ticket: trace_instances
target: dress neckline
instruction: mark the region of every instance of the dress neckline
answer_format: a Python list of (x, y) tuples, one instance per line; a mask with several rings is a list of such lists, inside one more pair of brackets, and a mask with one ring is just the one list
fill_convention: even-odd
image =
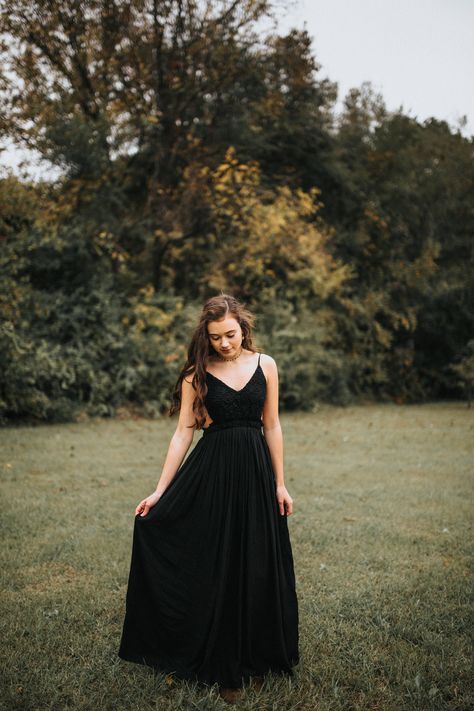
[(243, 387), (238, 390), (229, 385), (224, 381), (206, 370), (206, 374), (210, 376), (221, 383), (226, 387), (236, 393), (239, 393), (246, 389), (251, 382), (255, 376), (259, 368), (261, 368), (260, 361), (260, 357), (259, 357), (257, 366), (250, 378)]

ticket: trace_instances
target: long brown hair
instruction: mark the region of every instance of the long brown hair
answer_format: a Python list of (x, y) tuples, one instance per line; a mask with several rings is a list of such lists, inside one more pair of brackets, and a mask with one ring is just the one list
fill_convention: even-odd
[(255, 316), (247, 309), (245, 305), (232, 296), (223, 293), (210, 298), (205, 303), (197, 326), (192, 336), (188, 349), (186, 362), (180, 374), (174, 389), (172, 397), (173, 401), (169, 411), (170, 417), (181, 408), (181, 387), (183, 379), (193, 371), (192, 384), (196, 392), (192, 409), (195, 416), (195, 427), (198, 429), (202, 428), (206, 420), (204, 400), (207, 393), (206, 372), (206, 366), (209, 356), (214, 353), (208, 334), (207, 327), (208, 322), (222, 319), (228, 316), (235, 317), (241, 328), (243, 337), (242, 347), (256, 353), (252, 340), (252, 331), (255, 321)]

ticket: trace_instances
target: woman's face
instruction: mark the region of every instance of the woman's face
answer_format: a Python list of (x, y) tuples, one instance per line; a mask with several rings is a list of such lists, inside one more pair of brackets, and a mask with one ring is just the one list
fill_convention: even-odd
[(232, 317), (227, 317), (217, 321), (210, 321), (207, 325), (207, 329), (210, 342), (215, 351), (225, 357), (229, 357), (238, 353), (241, 345), (243, 336), (241, 328), (237, 320)]

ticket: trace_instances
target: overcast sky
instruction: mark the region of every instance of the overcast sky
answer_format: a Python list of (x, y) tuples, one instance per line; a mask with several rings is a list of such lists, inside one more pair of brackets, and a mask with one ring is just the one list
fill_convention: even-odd
[[(389, 111), (403, 107), (404, 112), (422, 121), (431, 116), (446, 120), (454, 126), (464, 114), (469, 121), (463, 133), (468, 136), (474, 134), (474, 0), (286, 0), (287, 11), (280, 11), (282, 31), (291, 27), (306, 28), (313, 39), (313, 48), (318, 62), (322, 65), (321, 74), (338, 83), (340, 100), (350, 88), (359, 86), (365, 81), (370, 81), (383, 96)], [(26, 156), (10, 147), (1, 157), (2, 165), (10, 165), (17, 173), (19, 161)], [(40, 175), (45, 171), (32, 162), (30, 175)]]
[(466, 114), (469, 123), (463, 133), (471, 136), (474, 131), (474, 0), (289, 0), (290, 6), (281, 21), (286, 30), (293, 25), (302, 29), (306, 21), (306, 28), (313, 39), (313, 48), (323, 75), (338, 83), (341, 99), (349, 88), (358, 86), (369, 80), (384, 97), (388, 109), (396, 109), (402, 106), (405, 112), (421, 121), (432, 116), (456, 125), (459, 118)]

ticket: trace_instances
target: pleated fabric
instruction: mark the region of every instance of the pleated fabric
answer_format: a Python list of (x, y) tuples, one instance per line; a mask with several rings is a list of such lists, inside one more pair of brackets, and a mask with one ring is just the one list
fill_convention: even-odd
[(144, 518), (137, 514), (134, 521), (132, 552), (126, 599), (126, 612), (118, 655), (122, 659), (147, 665), (180, 678), (229, 687), (239, 687), (253, 676), (262, 676), (269, 672), (292, 674), (293, 666), (298, 663), (298, 608), (293, 561), (287, 518), (279, 513), (274, 475), (269, 449), (261, 428), (261, 410), (265, 397), (266, 382), (259, 360), (257, 368), (245, 387), (238, 392), (209, 373), (206, 406), (213, 421), (203, 434), (157, 503)]

